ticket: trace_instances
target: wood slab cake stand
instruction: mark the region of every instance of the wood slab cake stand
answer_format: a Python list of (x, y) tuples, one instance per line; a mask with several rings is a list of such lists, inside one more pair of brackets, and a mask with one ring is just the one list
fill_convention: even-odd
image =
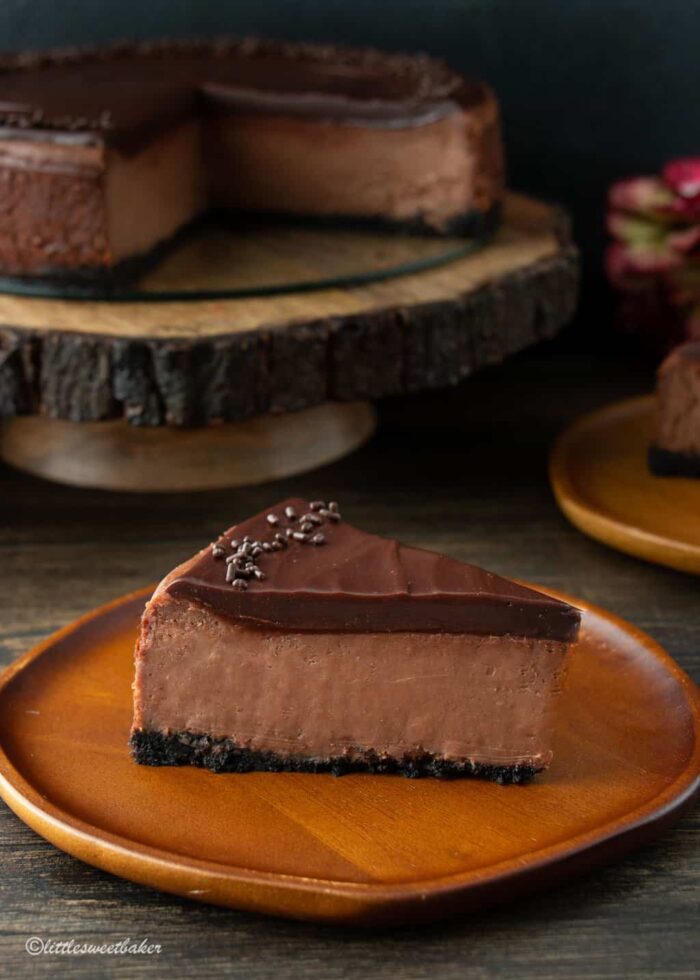
[[(471, 373), (555, 333), (574, 312), (578, 280), (578, 254), (570, 239), (567, 220), (559, 209), (519, 195), (508, 195), (502, 227), (489, 244), (471, 254), (428, 269), (362, 285), (254, 297), (153, 302), (120, 302), (0, 295), (0, 417), (6, 418), (0, 438), (0, 453), (9, 463), (37, 475), (71, 484), (127, 490), (187, 490), (258, 483), (308, 470), (345, 455), (368, 438), (374, 427), (372, 399), (454, 384)], [(278, 269), (288, 260), (290, 276), (295, 276), (299, 260), (283, 243), (274, 258)], [(344, 248), (366, 247), (348, 231)]]

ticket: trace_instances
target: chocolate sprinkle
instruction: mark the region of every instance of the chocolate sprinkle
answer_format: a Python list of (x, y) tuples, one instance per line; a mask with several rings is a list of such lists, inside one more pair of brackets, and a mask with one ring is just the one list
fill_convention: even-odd
[[(264, 581), (267, 577), (256, 561), (261, 557), (287, 549), (290, 545), (290, 540), (317, 546), (325, 544), (327, 539), (319, 529), (327, 520), (335, 522), (341, 520), (336, 501), (327, 505), (322, 501), (314, 501), (309, 504), (309, 512), (304, 514), (300, 520), (299, 531), (289, 527), (275, 531), (272, 541), (253, 540), (249, 535), (244, 536), (241, 542), (236, 539), (229, 541), (233, 552), (227, 556), (223, 544), (217, 542), (212, 544), (212, 555), (216, 558), (226, 558), (226, 582), (241, 590), (247, 590), (250, 581)], [(299, 520), (296, 509), (288, 505), (284, 511), (286, 519), (291, 523)], [(270, 512), (265, 519), (272, 529), (280, 526), (280, 516)]]

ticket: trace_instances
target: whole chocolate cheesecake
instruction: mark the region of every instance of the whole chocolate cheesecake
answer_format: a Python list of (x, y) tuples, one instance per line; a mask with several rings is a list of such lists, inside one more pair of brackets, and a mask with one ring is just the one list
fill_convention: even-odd
[(654, 437), (649, 452), (649, 466), (654, 474), (662, 476), (700, 477), (700, 341), (686, 343), (674, 349), (659, 368), (657, 382), (657, 402)]
[(498, 105), (488, 86), (456, 74), (441, 62), (425, 56), (245, 39), (208, 42), (163, 42), (10, 57), (0, 62), (0, 184), (5, 205), (0, 223), (0, 275), (107, 278), (117, 270), (138, 269), (182, 228), (209, 209), (367, 222), (436, 234), (454, 233), (483, 234), (494, 225), (503, 188), (503, 166)]
[(480, 776), (506, 783), (523, 782), (548, 766), (552, 757), (552, 710), (564, 676), (567, 653), (578, 634), (581, 613), (572, 606), (471, 565), (355, 529), (343, 520), (335, 503), (291, 499), (236, 526), (172, 572), (159, 584), (144, 613), (135, 655), (134, 715), (130, 746), (137, 762), (149, 765), (197, 765), (219, 772), (262, 770), (399, 773), (411, 776)]

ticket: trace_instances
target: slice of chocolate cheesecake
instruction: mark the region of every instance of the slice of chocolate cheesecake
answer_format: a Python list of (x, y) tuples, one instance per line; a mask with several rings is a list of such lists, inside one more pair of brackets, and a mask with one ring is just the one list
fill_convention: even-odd
[(548, 765), (552, 757), (552, 708), (562, 683), (568, 649), (577, 636), (581, 614), (572, 606), (466, 563), (358, 530), (343, 520), (335, 503), (292, 499), (239, 524), (169, 574), (157, 588), (144, 613), (135, 655), (134, 712), (131, 745), (136, 762), (151, 765), (198, 765), (217, 771), (399, 772), (411, 776), (482, 776), (502, 782), (523, 782)]
[(657, 402), (654, 438), (649, 451), (649, 465), (652, 472), (660, 476), (675, 476), (700, 478), (700, 341), (686, 343), (673, 350), (659, 368), (657, 383)]
[(232, 38), (205, 42), (161, 42), (119, 45), (100, 50), (71, 50), (0, 59), (0, 183), (4, 204), (0, 225), (0, 271), (3, 275), (106, 278), (115, 270), (135, 269), (182, 228), (208, 209), (373, 223), (431, 233), (483, 234), (494, 226), (503, 189), (503, 166), (498, 103), (488, 86), (455, 73), (441, 62), (423, 55), (401, 55), (361, 49)]

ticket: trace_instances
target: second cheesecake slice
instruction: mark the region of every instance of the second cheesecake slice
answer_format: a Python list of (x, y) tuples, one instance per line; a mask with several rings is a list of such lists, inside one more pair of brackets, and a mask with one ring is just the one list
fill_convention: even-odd
[(137, 649), (131, 746), (136, 762), (152, 765), (198, 765), (217, 771), (281, 770), (342, 773), (352, 771), (444, 776), (482, 776), (502, 782), (522, 782), (547, 766), (552, 758), (552, 708), (562, 683), (567, 652), (578, 633), (580, 614), (574, 607), (476, 567), (353, 528), (342, 519), (336, 504), (293, 498), (234, 527), (167, 576), (157, 588), (144, 613)]

